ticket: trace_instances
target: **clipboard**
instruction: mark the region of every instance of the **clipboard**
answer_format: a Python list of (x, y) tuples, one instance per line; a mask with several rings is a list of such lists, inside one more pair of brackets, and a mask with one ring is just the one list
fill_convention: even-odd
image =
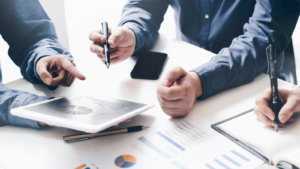
[(248, 151), (257, 157), (264, 161), (264, 162), (269, 164), (269, 160), (263, 155), (254, 149), (242, 142), (241, 142), (237, 139), (228, 134), (217, 127), (219, 125), (223, 123), (225, 123), (233, 119), (237, 118), (253, 111), (255, 109), (251, 109), (242, 113), (232, 117), (219, 122), (211, 125), (212, 128), (218, 132), (232, 141)]

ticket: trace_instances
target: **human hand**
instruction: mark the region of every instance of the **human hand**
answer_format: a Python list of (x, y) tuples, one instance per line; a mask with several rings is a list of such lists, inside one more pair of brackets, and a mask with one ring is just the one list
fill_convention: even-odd
[(73, 60), (66, 56), (62, 55), (59, 55), (55, 56), (49, 56), (41, 58), (36, 65), (36, 69), (37, 73), (40, 77), (44, 83), (50, 86), (58, 86), (58, 85), (67, 87), (71, 86), (75, 79), (76, 78), (80, 79), (81, 80), (85, 80), (86, 77), (82, 74), (76, 69), (76, 65), (73, 61)]
[[(295, 117), (299, 114), (300, 110), (300, 87), (297, 88), (292, 90), (290, 90), (278, 89), (279, 100), (283, 105), (279, 113), (279, 119), (280, 123), (279, 126), (281, 127), (285, 125), (287, 123), (293, 122)], [(274, 126), (273, 120), (275, 119), (275, 115), (271, 108), (269, 107), (269, 103), (271, 99), (271, 92), (272, 92), (270, 88), (268, 88), (264, 90), (264, 91), (256, 100), (256, 106), (254, 110), (254, 111), (257, 116), (257, 120), (267, 125), (268, 126)]]
[[(109, 34), (110, 36), (108, 40), (108, 44), (110, 45), (110, 62), (111, 64), (115, 64), (125, 60), (131, 56), (134, 52), (136, 43), (136, 38), (134, 32), (130, 29), (123, 27), (118, 27), (114, 28), (109, 28)], [(93, 31), (89, 34), (89, 38), (92, 42), (92, 43), (90, 47), (91, 51), (97, 55), (101, 60), (104, 64), (106, 62), (105, 61), (103, 45), (106, 41), (106, 37), (102, 35), (102, 33), (101, 29)]]
[(57, 125), (48, 124), (43, 122), (39, 122), (38, 120), (38, 124), (41, 126), (48, 126), (59, 127), (61, 126), (55, 126)]
[(188, 114), (192, 108), (196, 98), (202, 96), (202, 85), (199, 77), (197, 73), (193, 72), (186, 72), (183, 68), (179, 67), (173, 67), (167, 74), (165, 78), (162, 83), (158, 85), (157, 92), (157, 96), (160, 103), (161, 107), (166, 114), (172, 117), (180, 117), (184, 116)]

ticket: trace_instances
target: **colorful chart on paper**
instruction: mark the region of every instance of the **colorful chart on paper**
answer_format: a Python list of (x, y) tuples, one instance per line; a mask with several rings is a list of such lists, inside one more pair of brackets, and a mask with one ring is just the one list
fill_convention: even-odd
[(75, 168), (76, 169), (91, 169), (85, 164), (82, 165)]
[(134, 166), (137, 161), (135, 157), (131, 155), (122, 155), (120, 156), (115, 159), (115, 165), (121, 168), (129, 168), (133, 166)]
[(55, 109), (56, 111), (67, 114), (74, 115), (85, 115), (90, 114), (94, 111), (93, 110), (87, 107), (74, 105), (60, 105), (62, 106), (57, 106)]

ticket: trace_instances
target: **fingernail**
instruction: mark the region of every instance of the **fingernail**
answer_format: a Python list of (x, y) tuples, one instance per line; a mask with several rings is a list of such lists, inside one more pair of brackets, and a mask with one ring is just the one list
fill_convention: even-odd
[(281, 122), (286, 122), (288, 119), (289, 118), (285, 115), (281, 115), (279, 118)]
[(274, 120), (273, 117), (269, 116), (268, 117), (269, 119), (273, 121)]
[(49, 85), (51, 82), (51, 78), (48, 77), (45, 79), (45, 83)]
[(169, 85), (170, 87), (170, 81), (166, 79), (163, 81), (163, 85), (168, 87)]
[(111, 43), (111, 45), (114, 45), (114, 42), (111, 40), (109, 40), (109, 43)]

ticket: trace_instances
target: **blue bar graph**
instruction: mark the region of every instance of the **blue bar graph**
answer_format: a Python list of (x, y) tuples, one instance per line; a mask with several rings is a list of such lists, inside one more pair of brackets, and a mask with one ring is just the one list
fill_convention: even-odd
[(206, 167), (210, 169), (215, 169), (215, 168), (208, 164), (205, 164)]
[(154, 150), (156, 152), (162, 156), (166, 159), (170, 159), (172, 157), (166, 153), (159, 148), (151, 142), (144, 137), (143, 136), (137, 139), (140, 140), (142, 142), (150, 148)]
[(230, 167), (229, 167), (217, 159), (214, 160), (214, 161), (226, 169), (230, 169)]
[(241, 163), (240, 165), (239, 163), (235, 161), (231, 158), (226, 155), (221, 156), (223, 157), (234, 164), (239, 167), (241, 167)]
[(184, 148), (174, 141), (162, 133), (158, 131), (157, 134), (162, 137), (169, 142), (178, 148), (183, 151), (185, 151), (185, 148)]
[(247, 158), (234, 150), (230, 151), (237, 156), (248, 162), (251, 160)]
[(174, 165), (179, 169), (189, 169), (187, 168), (179, 162), (177, 161), (173, 161), (172, 164)]

